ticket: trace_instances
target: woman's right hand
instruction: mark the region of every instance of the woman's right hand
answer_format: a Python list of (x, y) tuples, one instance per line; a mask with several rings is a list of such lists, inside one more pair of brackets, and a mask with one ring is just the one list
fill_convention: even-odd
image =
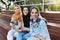
[(19, 31), (18, 29), (18, 32), (22, 32), (21, 28)]
[(20, 26), (17, 31), (22, 31), (22, 26)]
[(10, 26), (13, 28), (15, 28), (16, 25), (11, 23), (10, 22)]

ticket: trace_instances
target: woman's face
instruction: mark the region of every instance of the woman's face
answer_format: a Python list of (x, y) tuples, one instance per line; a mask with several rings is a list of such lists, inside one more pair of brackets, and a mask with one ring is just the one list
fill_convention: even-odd
[(31, 15), (32, 19), (36, 19), (38, 17), (38, 13), (37, 9), (32, 9), (31, 11)]
[(28, 8), (24, 7), (26, 8), (23, 8), (23, 14), (26, 15), (28, 14)]
[(14, 9), (16, 13), (19, 12), (20, 12), (20, 8), (16, 6), (15, 5)]

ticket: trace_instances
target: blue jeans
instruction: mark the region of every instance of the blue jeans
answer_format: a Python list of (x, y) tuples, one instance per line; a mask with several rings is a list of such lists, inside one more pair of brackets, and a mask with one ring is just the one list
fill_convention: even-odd
[(30, 36), (31, 38), (31, 35), (32, 34), (28, 33), (23, 36), (23, 40), (27, 40)]
[(28, 37), (27, 33), (29, 32), (18, 32), (16, 38), (16, 40), (26, 40), (26, 37)]

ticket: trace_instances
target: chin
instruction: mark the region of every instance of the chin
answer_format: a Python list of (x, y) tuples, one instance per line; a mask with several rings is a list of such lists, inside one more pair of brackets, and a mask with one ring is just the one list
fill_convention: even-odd
[(27, 13), (24, 13), (24, 15), (27, 15)]
[(33, 18), (31, 19), (35, 19), (37, 18)]

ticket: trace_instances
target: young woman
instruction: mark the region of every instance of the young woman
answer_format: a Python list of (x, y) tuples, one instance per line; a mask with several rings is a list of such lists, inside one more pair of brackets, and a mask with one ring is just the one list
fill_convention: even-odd
[(23, 21), (24, 27), (22, 29), (22, 31), (19, 31), (16, 37), (16, 40), (23, 40), (23, 35), (27, 34), (29, 32), (30, 20), (30, 16), (28, 7), (23, 7), (22, 13), (23, 17), (22, 15), (23, 19)]
[(24, 26), (25, 27), (29, 28), (30, 24), (30, 17), (29, 8), (25, 6), (25, 8), (24, 6), (22, 12), (23, 16), (23, 20)]
[(11, 28), (11, 31), (10, 29), (7, 35), (7, 40), (13, 40), (14, 35), (18, 30), (21, 31), (20, 28), (21, 30), (22, 24), (22, 14), (21, 9), (19, 5), (14, 5), (14, 10), (15, 12), (12, 16), (10, 24)]
[[(38, 40), (39, 39), (40, 40), (40, 39), (43, 40), (50, 40), (49, 32), (48, 31), (46, 23), (48, 23), (45, 21), (47, 20), (42, 17), (41, 16), (38, 8), (37, 7), (33, 7), (32, 6), (31, 11), (30, 15), (31, 13), (30, 22), (30, 32), (22, 37), (26, 40)], [(37, 39), (35, 38), (39, 38)]]

